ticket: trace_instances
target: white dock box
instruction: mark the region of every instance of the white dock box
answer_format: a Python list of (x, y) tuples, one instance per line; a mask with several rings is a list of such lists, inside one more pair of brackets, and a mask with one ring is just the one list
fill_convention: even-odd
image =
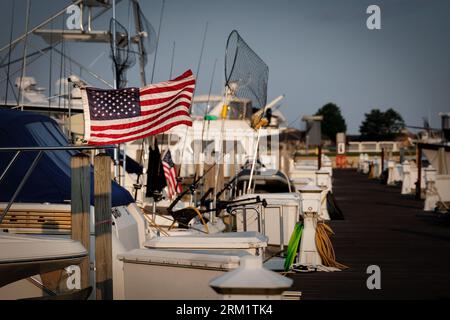
[(257, 232), (240, 232), (218, 233), (207, 235), (188, 235), (172, 237), (158, 237), (152, 238), (144, 242), (144, 247), (152, 249), (187, 250), (246, 250), (249, 254), (256, 255), (261, 255), (267, 246), (268, 241), (267, 237)]
[(200, 300), (218, 299), (221, 297), (208, 285), (211, 280), (229, 271), (239, 267), (241, 257), (251, 255), (244, 250), (227, 251), (187, 250), (189, 251), (177, 250), (136, 249), (118, 256), (124, 265), (124, 277), (125, 299), (144, 300), (150, 299), (163, 300)]

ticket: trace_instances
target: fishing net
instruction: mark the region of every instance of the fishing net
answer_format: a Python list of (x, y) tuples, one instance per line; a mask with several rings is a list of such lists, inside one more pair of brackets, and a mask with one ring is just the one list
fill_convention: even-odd
[(115, 27), (116, 35), (116, 47), (114, 51), (114, 39), (111, 35), (110, 45), (111, 49), (111, 57), (113, 62), (113, 66), (115, 73), (117, 88), (124, 88), (127, 84), (126, 71), (130, 68), (135, 64), (136, 60), (135, 54), (130, 50), (130, 45), (128, 33), (127, 29), (116, 20), (111, 18), (110, 23), (110, 32), (112, 35)]
[(241, 37), (235, 29), (229, 35), (226, 46), (225, 61), (225, 82), (227, 87), (231, 90), (235, 97), (251, 100), (253, 108), (261, 108), (265, 106), (267, 102), (268, 66), (264, 62), (248, 45)]

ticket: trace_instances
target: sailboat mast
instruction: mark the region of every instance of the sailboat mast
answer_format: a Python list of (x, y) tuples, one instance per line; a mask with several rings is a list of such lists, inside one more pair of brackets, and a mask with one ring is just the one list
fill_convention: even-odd
[(21, 111), (23, 111), (23, 96), (21, 91), (22, 91), (23, 78), (25, 77), (26, 61), (28, 38), (29, 21), (31, 5), (31, 0), (27, 0), (27, 7), (25, 27), (24, 50), (23, 48), (23, 50), (22, 71), (19, 86), (18, 100), (17, 101), (18, 107), (20, 102)]
[(141, 86), (145, 86), (147, 84), (146, 80), (145, 69), (145, 59), (144, 55), (146, 54), (144, 49), (143, 36), (142, 32), (143, 32), (142, 22), (141, 17), (139, 13), (140, 12), (140, 8), (139, 4), (137, 0), (133, 0), (133, 8), (135, 24), (135, 31), (139, 38), (138, 44), (139, 60), (140, 72)]

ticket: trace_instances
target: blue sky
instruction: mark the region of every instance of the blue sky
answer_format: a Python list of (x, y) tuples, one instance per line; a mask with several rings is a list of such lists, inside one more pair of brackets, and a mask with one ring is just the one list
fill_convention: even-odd
[[(291, 122), (299, 115), (312, 114), (325, 103), (333, 102), (340, 106), (348, 125), (348, 133), (357, 133), (364, 114), (373, 108), (393, 108), (400, 112), (408, 125), (422, 125), (422, 117), (430, 117), (432, 126), (440, 127), (438, 112), (450, 111), (450, 1), (392, 0), (388, 1), (344, 0), (295, 1), (239, 0), (218, 1), (214, 0), (166, 0), (155, 71), (154, 82), (167, 80), (169, 76), (173, 41), (176, 45), (174, 75), (179, 74), (189, 68), (196, 72), (205, 24), (209, 25), (198, 80), (197, 93), (207, 93), (215, 59), (218, 59), (212, 92), (221, 93), (224, 81), (224, 53), (227, 36), (234, 28), (269, 66), (268, 101), (282, 94), (286, 95), (281, 109)], [(108, 45), (69, 43), (65, 45), (71, 56), (112, 82), (112, 71)], [(71, 2), (70, 1), (32, 0), (31, 27)], [(27, 74), (35, 76), (42, 87), (48, 87), (49, 69), (49, 56), (44, 56), (27, 68)], [(11, 20), (11, 0), (3, 0), (0, 42), (2, 46), (8, 43)], [(144, 13), (157, 30), (162, 0), (140, 0)], [(366, 25), (366, 7), (376, 3), (381, 9), (382, 30), (367, 30)], [(14, 31), (15, 37), (24, 31), (25, 0), (16, 0)], [(122, 0), (117, 7), (119, 22), (128, 26), (128, 0)], [(128, 72), (129, 85), (140, 86), (138, 70), (136, 66)], [(93, 23), (98, 30), (107, 28), (109, 15)], [(43, 41), (33, 35), (29, 41), (36, 47), (45, 47)], [(59, 67), (53, 55), (53, 80), (59, 76)], [(146, 71), (148, 80), (151, 76), (153, 56), (150, 56)], [(23, 49), (19, 45), (13, 53), (13, 57), (20, 57)], [(83, 74), (94, 85), (103, 86), (92, 78)], [(3, 97), (6, 85), (2, 81), (0, 88)], [(57, 20), (54, 27), (61, 26), (63, 20)], [(291, 125), (299, 127), (299, 120)]]

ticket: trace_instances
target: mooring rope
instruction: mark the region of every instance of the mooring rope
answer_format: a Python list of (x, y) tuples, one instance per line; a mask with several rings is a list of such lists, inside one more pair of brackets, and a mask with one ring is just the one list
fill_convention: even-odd
[(322, 263), (324, 266), (337, 268), (342, 270), (344, 269), (348, 269), (349, 267), (336, 261), (335, 252), (329, 236), (334, 235), (334, 233), (330, 226), (329, 226), (323, 222), (318, 222), (316, 229), (316, 233), (315, 240), (317, 249), (320, 256), (322, 260)]

